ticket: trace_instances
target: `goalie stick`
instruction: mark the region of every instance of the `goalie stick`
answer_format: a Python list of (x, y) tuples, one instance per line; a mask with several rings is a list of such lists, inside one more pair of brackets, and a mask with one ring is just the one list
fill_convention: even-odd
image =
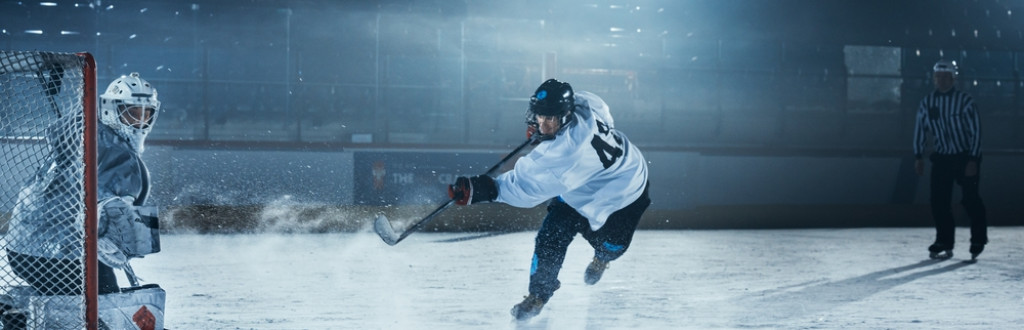
[[(381, 238), (385, 243), (391, 246), (395, 245), (428, 223), (437, 215), (448, 208), (455, 203), (456, 198), (451, 198), (437, 208), (429, 214), (400, 233), (396, 233), (390, 222), (382, 213), (377, 216), (374, 222), (374, 230)], [(537, 135), (532, 136), (534, 137), (529, 138), (488, 170), (484, 175), (490, 176), (499, 168), (509, 160), (520, 152), (525, 147), (537, 141)]]
[(55, 98), (56, 94), (60, 93), (62, 82), (64, 75), (64, 66), (56, 60), (55, 54), (47, 53), (42, 54), (43, 64), (38, 73), (40, 82), (52, 108), (56, 114), (58, 118), (63, 117)]

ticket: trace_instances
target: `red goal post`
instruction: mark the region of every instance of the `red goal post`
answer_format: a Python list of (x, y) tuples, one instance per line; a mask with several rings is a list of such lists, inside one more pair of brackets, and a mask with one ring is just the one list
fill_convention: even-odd
[[(0, 318), (7, 328), (20, 321), (29, 329), (94, 329), (98, 327), (97, 297), (98, 289), (96, 248), (97, 224), (96, 168), (97, 86), (95, 61), (89, 53), (71, 53), (0, 51), (0, 182), (0, 308), (3, 312)], [(58, 294), (41, 292), (40, 287), (68, 289), (78, 294)], [(46, 318), (38, 317), (42, 313), (51, 313)], [(49, 310), (67, 311), (63, 315)], [(53, 261), (62, 260), (58, 268)]]

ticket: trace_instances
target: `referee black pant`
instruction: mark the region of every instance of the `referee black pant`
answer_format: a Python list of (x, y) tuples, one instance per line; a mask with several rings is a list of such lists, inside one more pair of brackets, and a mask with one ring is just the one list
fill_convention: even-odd
[(930, 186), (931, 184), (931, 211), (935, 222), (936, 234), (936, 243), (946, 245), (951, 249), (954, 245), (954, 237), (955, 225), (952, 210), (952, 192), (954, 183), (960, 185), (962, 190), (962, 204), (971, 221), (971, 244), (984, 244), (988, 243), (986, 210), (979, 194), (980, 160), (976, 161), (978, 170), (976, 175), (969, 177), (965, 175), (965, 169), (969, 159), (968, 154), (957, 154), (949, 155), (934, 153), (930, 155), (932, 166)]

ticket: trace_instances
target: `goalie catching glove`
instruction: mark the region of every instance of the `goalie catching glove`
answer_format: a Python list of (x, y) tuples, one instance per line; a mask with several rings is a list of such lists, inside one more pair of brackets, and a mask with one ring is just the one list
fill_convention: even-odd
[(99, 238), (98, 243), (99, 260), (105, 264), (114, 268), (122, 268), (130, 258), (137, 258), (160, 251), (158, 218), (156, 208), (151, 206), (138, 206), (132, 205), (134, 198), (130, 197), (113, 197), (100, 202), (100, 216), (97, 233)]
[(499, 192), (494, 179), (486, 175), (480, 175), (471, 177), (458, 177), (454, 184), (448, 186), (448, 196), (453, 199), (457, 205), (468, 205), (476, 203), (495, 201)]

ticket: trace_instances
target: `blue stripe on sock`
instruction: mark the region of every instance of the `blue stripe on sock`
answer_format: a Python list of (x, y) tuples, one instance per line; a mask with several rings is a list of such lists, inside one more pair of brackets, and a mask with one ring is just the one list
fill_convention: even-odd
[(530, 275), (534, 275), (536, 273), (538, 266), (538, 258), (536, 254), (534, 254), (532, 260)]
[(625, 247), (622, 245), (618, 245), (612, 244), (608, 242), (603, 242), (603, 247), (607, 250), (611, 252), (617, 252), (623, 249)]

